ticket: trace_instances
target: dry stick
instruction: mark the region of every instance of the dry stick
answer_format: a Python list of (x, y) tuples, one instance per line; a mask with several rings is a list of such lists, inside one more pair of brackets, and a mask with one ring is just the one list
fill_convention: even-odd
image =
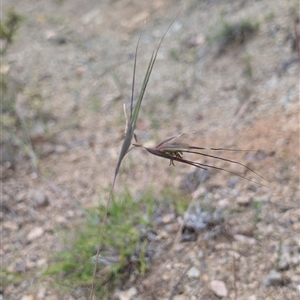
[(18, 118), (19, 118), (24, 131), (25, 137), (27, 139), (27, 143), (29, 148), (29, 155), (31, 159), (33, 165), (34, 171), (37, 175), (39, 174), (38, 171), (38, 166), (36, 154), (35, 154), (31, 140), (28, 128), (24, 117), (21, 112), (19, 107), (17, 105), (16, 110), (16, 111)]
[(294, 20), (294, 31), (295, 37), (296, 49), (298, 57), (299, 63), (300, 61), (300, 33), (299, 31), (300, 21), (299, 17), (296, 17)]
[[(231, 122), (230, 126), (225, 135), (223, 139), (223, 143), (227, 138), (228, 136), (230, 131), (234, 129), (235, 126), (242, 117), (246, 111), (251, 102), (250, 101), (246, 101), (238, 111), (234, 117), (233, 121)], [(232, 255), (233, 259), (232, 263), (233, 275), (234, 283), (233, 281), (234, 291), (234, 300), (237, 300), (238, 293), (237, 289), (236, 278), (236, 261), (234, 253)]]
[(187, 272), (192, 266), (192, 262), (184, 271), (181, 276), (180, 276), (178, 280), (175, 284), (172, 289), (169, 297), (168, 300), (172, 300), (177, 289), (183, 278)]
[(233, 261), (233, 269), (234, 285), (234, 299), (237, 300), (237, 292), (236, 277), (236, 262), (234, 253), (232, 253)]
[(246, 101), (238, 111), (234, 117), (234, 118), (231, 123), (228, 130), (227, 130), (222, 142), (223, 144), (225, 140), (226, 140), (228, 136), (230, 131), (233, 130), (233, 129), (238, 122), (242, 117), (246, 111), (251, 102), (247, 101)]
[[(225, 135), (223, 140), (225, 141), (229, 133), (234, 127), (236, 124), (241, 118), (246, 111), (250, 103), (247, 101), (239, 110), (232, 121), (230, 126)], [(184, 215), (183, 220), (181, 224), (175, 239), (172, 249), (174, 251), (175, 246), (178, 244), (180, 237), (182, 231), (185, 223), (185, 217), (187, 213), (195, 202), (196, 197), (192, 197), (192, 199)], [(235, 262), (235, 258), (233, 255), (233, 266), (234, 278), (234, 282), (235, 300), (237, 299), (236, 275)], [(201, 182), (199, 186), (201, 186), (205, 178), (206, 174), (204, 174), (201, 179)], [(257, 174), (260, 178), (261, 176), (255, 172), (253, 173)], [(207, 156), (211, 156), (209, 155), (204, 155)], [(206, 193), (205, 197), (208, 194)], [(222, 150), (221, 148), (218, 150)], [(249, 167), (244, 166), (247, 168)], [(168, 140), (164, 141), (165, 142)]]
[(90, 214), (83, 208), (79, 202), (70, 196), (67, 190), (64, 190), (56, 185), (55, 183), (38, 173), (38, 177), (47, 184), (48, 187), (54, 192), (61, 195), (62, 196), (67, 199), (78, 209), (89, 219), (91, 219), (92, 218)]
[[(238, 122), (242, 117), (245, 113), (247, 109), (251, 102), (250, 101), (246, 101), (240, 108), (234, 117), (223, 139), (222, 144), (226, 140), (228, 136), (230, 131), (234, 129), (234, 128)], [(234, 300), (237, 300), (237, 294), (238, 296), (236, 281), (236, 262), (235, 258), (234, 253), (232, 254), (233, 260), (232, 264), (233, 263), (232, 267), (233, 271), (233, 275), (234, 283), (233, 282), (234, 288)], [(259, 176), (261, 177), (260, 174)]]
[[(234, 128), (238, 122), (242, 117), (246, 111), (250, 103), (249, 101), (246, 101), (238, 111), (234, 117), (223, 139), (223, 143), (227, 138), (228, 136), (230, 131), (234, 129)], [(236, 263), (234, 253), (232, 255), (233, 259), (233, 263), (232, 267), (233, 271), (234, 287), (234, 300), (237, 300), (237, 294), (236, 275)]]

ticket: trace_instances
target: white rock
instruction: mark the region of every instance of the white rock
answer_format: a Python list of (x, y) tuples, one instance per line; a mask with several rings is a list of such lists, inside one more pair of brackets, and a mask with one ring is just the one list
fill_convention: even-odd
[(23, 296), (22, 296), (21, 300), (34, 300), (34, 295), (25, 295)]
[(32, 229), (27, 236), (27, 239), (30, 241), (32, 241), (41, 237), (44, 233), (44, 229), (41, 227), (36, 227)]
[(42, 192), (38, 191), (34, 191), (32, 196), (34, 204), (37, 207), (43, 207), (48, 205), (49, 203), (47, 196)]
[(133, 296), (137, 294), (137, 289), (134, 287), (130, 288), (130, 289), (117, 293), (117, 298), (118, 296), (119, 300), (130, 300)]
[(224, 282), (222, 281), (216, 280), (214, 280), (209, 283), (209, 287), (212, 292), (219, 297), (226, 297), (228, 295), (228, 291)]
[(263, 284), (266, 286), (274, 286), (282, 284), (283, 279), (281, 274), (275, 270), (271, 270), (269, 274), (263, 279)]
[(187, 273), (187, 276), (191, 278), (196, 278), (200, 276), (200, 272), (196, 267), (192, 267), (192, 269), (191, 267)]
[(175, 219), (175, 214), (169, 213), (171, 214), (167, 214), (162, 217), (162, 222), (165, 224), (172, 222), (171, 221)]
[(246, 243), (244, 244), (254, 245), (256, 242), (257, 241), (253, 238), (248, 237), (243, 235), (237, 234), (235, 236), (234, 234), (234, 239), (239, 242)]
[(81, 21), (83, 24), (87, 24), (89, 23), (95, 19), (97, 19), (97, 21), (98, 19), (97, 24), (99, 21), (100, 18), (101, 20), (100, 11), (99, 9), (94, 9), (82, 16)]
[(204, 253), (203, 250), (200, 250), (198, 253), (198, 258), (200, 258), (200, 259), (204, 257)]
[(176, 295), (171, 299), (176, 300), (187, 300), (188, 298), (186, 296), (182, 295)]

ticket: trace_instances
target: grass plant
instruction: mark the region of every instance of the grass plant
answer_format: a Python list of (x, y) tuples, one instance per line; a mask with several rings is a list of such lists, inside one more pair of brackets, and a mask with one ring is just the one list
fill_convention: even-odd
[(100, 253), (104, 229), (107, 217), (108, 210), (112, 197), (113, 190), (115, 185), (116, 179), (120, 169), (121, 164), (126, 154), (129, 152), (133, 137), (135, 136), (135, 130), (139, 112), (149, 79), (154, 66), (159, 49), (168, 31), (173, 24), (180, 12), (179, 12), (167, 29), (161, 39), (158, 46), (155, 51), (153, 51), (142, 85), (139, 95), (135, 104), (134, 103), (135, 79), (135, 75), (137, 58), (137, 54), (140, 38), (139, 39), (136, 47), (133, 73), (132, 90), (130, 109), (130, 116), (128, 120), (127, 120), (125, 137), (121, 148), (118, 161), (115, 169), (113, 181), (104, 215), (100, 233), (99, 238), (98, 247), (96, 256), (96, 260), (94, 268), (93, 277), (91, 288), (90, 299), (94, 298), (93, 297), (95, 280), (97, 271), (98, 258)]
[[(112, 184), (105, 210), (100, 231), (93, 276), (91, 286), (90, 299), (93, 299), (96, 278), (97, 276), (97, 269), (100, 253), (104, 244), (105, 239), (104, 230), (106, 224), (110, 205), (116, 180), (123, 160), (127, 153), (132, 149), (131, 146), (146, 149), (150, 154), (170, 160), (170, 165), (175, 166), (174, 161), (193, 166), (204, 170), (211, 168), (227, 172), (258, 184), (261, 185), (261, 184), (246, 177), (235, 173), (223, 168), (197, 162), (183, 158), (183, 154), (196, 154), (202, 156), (224, 161), (231, 163), (240, 165), (263, 180), (264, 178), (247, 166), (241, 163), (221, 157), (205, 153), (204, 150), (219, 151), (246, 151), (244, 150), (239, 150), (220, 148), (205, 148), (181, 143), (177, 140), (185, 134), (180, 134), (166, 139), (153, 148), (144, 147), (144, 146), (138, 143), (135, 131), (137, 121), (140, 109), (145, 93), (150, 76), (154, 66), (159, 49), (168, 31), (176, 19), (178, 14), (169, 26), (163, 35), (155, 51), (152, 53), (140, 92), (134, 105), (135, 77), (137, 59), (137, 55), (140, 37), (136, 47), (133, 72), (132, 89), (132, 93), (130, 107), (130, 113), (126, 123), (126, 132), (115, 170)], [(238, 34), (244, 38), (244, 36), (249, 30), (252, 31), (253, 27), (247, 23), (242, 23), (238, 28)], [(234, 32), (232, 27), (224, 26), (224, 30), (223, 35), (226, 35), (229, 42), (233, 37)], [(133, 138), (135, 139), (136, 143), (132, 143)]]
[(257, 229), (257, 225), (260, 221), (261, 217), (261, 201), (260, 201), (256, 199), (253, 202), (252, 207), (253, 205), (253, 220), (254, 228)]

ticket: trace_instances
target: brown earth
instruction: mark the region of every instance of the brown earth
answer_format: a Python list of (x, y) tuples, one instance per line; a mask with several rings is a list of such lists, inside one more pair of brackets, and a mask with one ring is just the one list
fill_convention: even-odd
[[(225, 172), (211, 172), (207, 181), (191, 194), (193, 203), (200, 202), (204, 194), (214, 206), (226, 208), (232, 211), (215, 237), (206, 239), (202, 231), (193, 242), (179, 243), (175, 241), (177, 232), (168, 232), (166, 228), (160, 228), (166, 246), (160, 256), (154, 259), (145, 278), (135, 278), (119, 289), (137, 288), (137, 294), (131, 299), (218, 299), (209, 287), (212, 280), (219, 280), (225, 283), (229, 295), (222, 299), (297, 299), (300, 291), (300, 277), (299, 128), (299, 65), (294, 47), (294, 16), (299, 9), (297, 1), (216, 1), (185, 1), (183, 10), (164, 40), (143, 103), (137, 128), (138, 139), (146, 144), (156, 144), (165, 138), (181, 132), (197, 131), (189, 137), (195, 145), (230, 148), (260, 150), (255, 152), (231, 153), (229, 157), (245, 163), (269, 181), (263, 187), (239, 178), (232, 188), (228, 183), (234, 176)], [(100, 197), (106, 200), (124, 132), (125, 120), (122, 105), (130, 100), (133, 59), (137, 39), (147, 19), (139, 49), (136, 86), (140, 87), (152, 50), (182, 5), (182, 1), (136, 1), (132, 0), (100, 1), (3, 1), (2, 7), (4, 12), (11, 2), (24, 19), (15, 40), (2, 63), (9, 65), (9, 77), (23, 87), (16, 92), (16, 106), (30, 122), (30, 134), (42, 178), (36, 175), (32, 159), (16, 148), (13, 153), (2, 155), (1, 259), (3, 268), (24, 275), (25, 279), (20, 282), (3, 286), (2, 299), (87, 299), (82, 292), (63, 293), (52, 287), (51, 279), (39, 280), (41, 271), (49, 262), (49, 257), (61, 247), (54, 229), (63, 226), (71, 229), (84, 218), (71, 199), (76, 199), (83, 207), (96, 206)], [(136, 148), (126, 157), (116, 186), (116, 193), (126, 186), (135, 194), (151, 185), (159, 192), (168, 186), (181, 194), (181, 182), (193, 169), (176, 163), (176, 167), (168, 166), (168, 162)], [(259, 30), (243, 43), (238, 42), (222, 51), (224, 44), (216, 39), (209, 43), (206, 38), (215, 35), (224, 20), (233, 24), (244, 19), (259, 23)], [(253, 233), (253, 208), (249, 204), (254, 198), (261, 203), (260, 218)], [(267, 285), (262, 281), (275, 269), (281, 276), (280, 283)], [(35, 102), (40, 102), (44, 120), (32, 113)], [(187, 271), (194, 266), (201, 272), (195, 278)], [(281, 268), (277, 264), (285, 254), (288, 265)], [(247, 171), (246, 176), (265, 183)], [(216, 166), (228, 168), (223, 161)], [(173, 223), (181, 223), (180, 216)], [(233, 171), (240, 172), (233, 166)]]

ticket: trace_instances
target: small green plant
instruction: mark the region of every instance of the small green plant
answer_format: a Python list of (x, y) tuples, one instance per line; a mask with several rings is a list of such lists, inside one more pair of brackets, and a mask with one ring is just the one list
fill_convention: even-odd
[[(150, 230), (153, 223), (151, 219), (156, 205), (152, 191), (149, 190), (142, 195), (138, 201), (134, 201), (132, 197), (128, 191), (120, 195), (117, 199), (113, 198), (107, 213), (106, 229), (106, 233), (103, 238), (98, 260), (98, 272), (102, 275), (96, 278), (97, 294), (103, 296), (113, 287), (116, 282), (120, 283), (127, 278), (133, 272), (141, 274), (145, 273), (148, 267), (147, 260), (147, 250), (148, 242), (141, 234)], [(63, 251), (58, 253), (54, 260), (50, 265), (45, 274), (55, 276), (59, 279), (59, 284), (72, 289), (79, 286), (89, 286), (92, 282), (93, 266), (95, 259), (97, 240), (97, 236), (95, 233), (95, 220), (99, 220), (99, 215), (102, 216), (106, 208), (106, 205), (100, 205), (98, 209), (89, 211), (89, 215), (95, 216), (86, 220), (85, 224), (80, 224), (80, 228), (76, 228), (74, 235), (70, 238), (69, 232), (67, 239), (64, 243), (68, 247)]]
[(276, 259), (274, 263), (275, 267), (277, 268), (280, 261), (282, 257), (283, 247), (283, 246), (281, 239), (278, 243), (277, 251), (275, 252), (277, 252), (276, 255), (277, 253)]
[(180, 61), (180, 55), (175, 49), (171, 49), (169, 52), (169, 56), (175, 61), (177, 62)]
[(275, 18), (275, 14), (274, 11), (270, 11), (270, 12), (266, 14), (265, 19), (265, 20), (270, 21), (271, 21)]
[(59, 5), (64, 4), (62, 3), (66, 0), (54, 0), (55, 3)]
[(260, 201), (256, 199), (253, 202), (252, 207), (253, 205), (253, 220), (254, 228), (257, 229), (257, 225), (260, 220), (261, 208), (261, 201)]
[(1, 19), (0, 28), (0, 37), (3, 42), (4, 47), (0, 50), (0, 54), (3, 55), (6, 53), (8, 46), (12, 44), (13, 43), (13, 39), (19, 27), (22, 20), (22, 19), (21, 15), (16, 12), (13, 7), (10, 7), (7, 12), (6, 15), (6, 19), (2, 20)]
[(4, 268), (0, 268), (0, 277), (2, 288), (3, 288), (7, 285), (12, 283), (17, 284), (21, 283), (24, 279), (24, 274), (19, 273), (11, 271), (8, 270)]
[(253, 69), (251, 63), (251, 56), (246, 54), (242, 57), (242, 61), (243, 60), (245, 67), (244, 65), (244, 70), (243, 72), (246, 77), (251, 80), (253, 79)]
[(231, 24), (221, 19), (221, 27), (217, 33), (213, 36), (208, 38), (209, 42), (217, 43), (218, 47), (218, 53), (220, 54), (227, 50), (230, 46), (235, 45), (240, 45), (245, 43), (259, 28), (259, 23), (255, 23), (248, 20), (243, 20), (237, 23)]

